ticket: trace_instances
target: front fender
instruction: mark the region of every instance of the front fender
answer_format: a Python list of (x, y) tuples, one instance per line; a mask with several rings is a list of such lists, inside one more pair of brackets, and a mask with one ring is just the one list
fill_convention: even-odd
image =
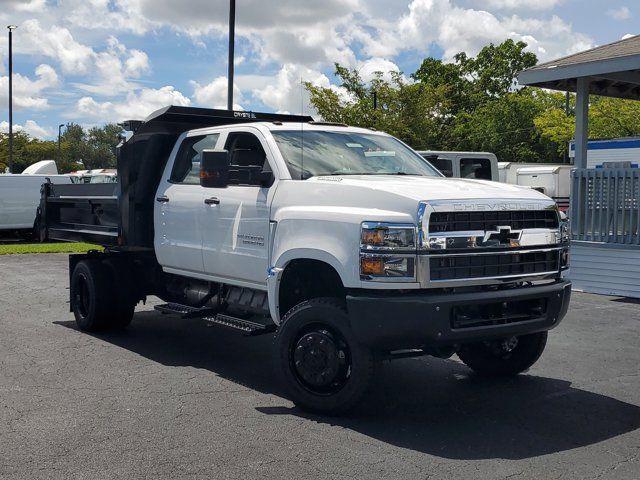
[(321, 261), (334, 268), (346, 288), (356, 288), (360, 286), (359, 269), (359, 256), (358, 252), (360, 229), (358, 224), (343, 222), (326, 222), (308, 219), (298, 219), (294, 220), (281, 220), (277, 225), (273, 243), (271, 268), (267, 283), (270, 312), (273, 319), (278, 322), (281, 316), (278, 305), (279, 293), (279, 287), (283, 271), (292, 260), (305, 259)]
[[(279, 286), (282, 272), (291, 260), (302, 259), (318, 260), (332, 266), (339, 276), (345, 288), (373, 288), (380, 289), (391, 288), (398, 289), (398, 284), (388, 284), (380, 282), (363, 282), (360, 278), (359, 256), (361, 223), (365, 221), (381, 221), (403, 223), (412, 223), (416, 221), (408, 214), (386, 210), (354, 207), (307, 206), (305, 207), (287, 207), (276, 210), (274, 217), (275, 231), (272, 238), (271, 267), (267, 284), (269, 295), (270, 312), (274, 321), (279, 322), (281, 312), (278, 312)], [(403, 288), (417, 288), (419, 284), (403, 284)]]

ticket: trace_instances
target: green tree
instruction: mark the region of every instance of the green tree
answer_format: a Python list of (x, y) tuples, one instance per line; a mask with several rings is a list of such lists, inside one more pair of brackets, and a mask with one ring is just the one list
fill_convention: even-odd
[(462, 114), (456, 119), (453, 138), (457, 141), (448, 146), (453, 150), (475, 150), (488, 151), (496, 154), (501, 161), (530, 162), (558, 161), (557, 149), (555, 143), (548, 139), (542, 138), (540, 132), (534, 124), (534, 118), (541, 113), (544, 103), (538, 96), (546, 94), (536, 91), (527, 90), (516, 92), (510, 92), (482, 105), (472, 112)]
[[(356, 70), (349, 70), (336, 64), (336, 74), (341, 81), (342, 94), (332, 89), (320, 87), (307, 83), (306, 87), (309, 92), (312, 105), (325, 120), (386, 131), (404, 140), (417, 148), (425, 148), (438, 142), (441, 135), (441, 120), (436, 113), (447, 103), (446, 88), (407, 82), (401, 73), (389, 72), (390, 80), (385, 79), (382, 72), (377, 72), (369, 83), (365, 83)], [(378, 103), (374, 110), (374, 94)]]
[[(547, 102), (543, 96), (529, 95), (518, 97), (515, 79), (517, 72), (536, 64), (536, 55), (525, 51), (526, 43), (507, 40), (499, 45), (490, 44), (481, 50), (477, 57), (470, 57), (463, 53), (458, 53), (450, 64), (431, 57), (425, 59), (408, 81), (398, 72), (388, 72), (391, 80), (385, 80), (384, 72), (378, 72), (370, 82), (364, 82), (357, 71), (348, 69), (336, 64), (335, 74), (340, 80), (344, 95), (332, 89), (306, 85), (312, 105), (325, 120), (384, 130), (418, 149), (450, 149), (465, 146), (470, 149), (478, 149), (483, 146), (520, 158), (541, 158), (548, 149), (549, 140), (541, 138), (528, 114), (540, 110), (534, 107), (537, 101)], [(500, 121), (499, 114), (508, 116), (508, 126)], [(377, 96), (378, 109), (373, 108), (373, 93)], [(515, 136), (503, 133), (507, 131), (526, 132)]]
[[(101, 127), (93, 127), (86, 131), (79, 124), (69, 123), (61, 137), (60, 152), (58, 146), (57, 140), (41, 140), (32, 138), (24, 132), (15, 132), (13, 143), (14, 158), (13, 173), (21, 173), (27, 166), (42, 160), (56, 160), (59, 172), (64, 173), (85, 169), (113, 168), (116, 164), (115, 149), (121, 129), (117, 124), (108, 124)], [(0, 172), (4, 172), (8, 164), (8, 134), (0, 134)]]
[[(589, 138), (599, 139), (634, 136), (640, 135), (640, 102), (607, 97), (591, 96), (589, 114)], [(559, 104), (564, 102), (564, 94), (552, 94), (556, 105), (551, 104), (534, 118), (534, 124), (541, 133), (542, 137), (556, 143), (559, 156), (565, 156), (568, 150), (569, 142), (575, 137), (575, 118), (572, 113), (567, 114), (565, 107)], [(571, 95), (570, 100), (571, 109), (575, 108), (575, 96)]]

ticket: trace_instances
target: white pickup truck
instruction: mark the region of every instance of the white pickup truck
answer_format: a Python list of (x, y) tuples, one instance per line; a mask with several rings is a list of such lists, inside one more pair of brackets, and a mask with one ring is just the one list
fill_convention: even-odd
[(142, 121), (125, 122), (134, 135), (118, 148), (118, 184), (46, 185), (41, 200), (41, 237), (91, 241), (105, 246), (105, 251), (70, 256), (70, 304), (80, 330), (122, 328), (131, 321), (137, 302), (152, 294), (168, 303), (155, 307), (162, 312), (199, 318), (253, 335), (273, 332), (278, 373), (294, 402), (310, 411), (341, 412), (353, 407), (367, 392), (381, 359), (423, 355), (446, 357), (456, 354), (472, 369), (483, 375), (515, 375), (529, 368), (542, 354), (549, 330), (558, 325), (568, 309), (571, 287), (562, 275), (568, 264), (568, 237), (553, 201), (534, 190), (490, 182), (445, 178), (424, 159), (400, 141), (384, 133), (319, 122), (307, 117), (168, 107)]

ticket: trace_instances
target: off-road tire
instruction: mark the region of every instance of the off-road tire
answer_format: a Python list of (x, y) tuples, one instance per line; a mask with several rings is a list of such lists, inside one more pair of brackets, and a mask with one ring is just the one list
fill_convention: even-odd
[[(347, 314), (342, 300), (334, 298), (317, 298), (302, 302), (294, 307), (285, 315), (274, 339), (274, 343), (277, 373), (292, 401), (302, 409), (316, 413), (337, 415), (350, 410), (362, 399), (371, 386), (376, 368), (375, 356), (371, 350), (357, 342), (350, 328)], [(330, 392), (320, 392), (306, 384), (295, 364), (296, 350), (303, 338), (316, 332), (320, 335), (328, 334), (338, 344), (347, 347), (337, 352), (343, 355), (335, 358), (348, 358), (349, 366), (342, 381), (336, 381), (339, 386), (329, 386)]]

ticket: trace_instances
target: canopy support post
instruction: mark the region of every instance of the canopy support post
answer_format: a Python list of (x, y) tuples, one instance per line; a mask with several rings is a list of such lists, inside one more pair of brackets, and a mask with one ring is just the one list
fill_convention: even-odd
[(575, 150), (575, 168), (587, 168), (587, 154), (588, 132), (589, 95), (589, 86), (590, 80), (586, 77), (579, 77), (577, 80), (576, 99)]

